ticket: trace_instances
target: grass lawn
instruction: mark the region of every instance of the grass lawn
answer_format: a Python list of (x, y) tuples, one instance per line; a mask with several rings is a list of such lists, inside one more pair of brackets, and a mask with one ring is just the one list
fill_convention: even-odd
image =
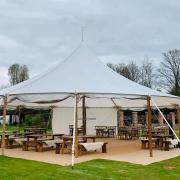
[(145, 166), (141, 165), (137, 165), (123, 162), (119, 162), (106, 160), (94, 160), (76, 165), (72, 171), (71, 167), (66, 167), (44, 163), (13, 158), (4, 157), (0, 156), (0, 179), (4, 180), (9, 179), (13, 180), (14, 179), (21, 180), (31, 179), (29, 180), (38, 179), (38, 180), (45, 179), (71, 180), (73, 179), (77, 180), (80, 179), (84, 180), (88, 179), (92, 180), (107, 179), (115, 180), (124, 179), (153, 179), (151, 180), (161, 179), (165, 180), (167, 179), (171, 180), (180, 179), (180, 157), (175, 158), (157, 163)]

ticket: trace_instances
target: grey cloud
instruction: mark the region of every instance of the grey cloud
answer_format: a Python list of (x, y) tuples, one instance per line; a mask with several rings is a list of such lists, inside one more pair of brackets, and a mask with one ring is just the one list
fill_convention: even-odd
[(176, 0), (153, 0), (149, 1), (145, 0), (86, 0), (27, 0), (0, 0), (0, 59), (1, 67), (7, 67), (14, 62), (27, 64), (30, 68), (32, 74), (37, 74), (67, 56), (78, 45), (81, 40), (81, 26), (85, 26), (84, 34), (86, 43), (103, 61), (121, 62), (129, 60), (134, 60), (138, 61), (146, 56), (154, 59), (160, 62), (162, 53), (173, 48), (180, 48), (180, 26), (179, 22), (180, 16), (179, 10), (180, 6), (180, 1)]

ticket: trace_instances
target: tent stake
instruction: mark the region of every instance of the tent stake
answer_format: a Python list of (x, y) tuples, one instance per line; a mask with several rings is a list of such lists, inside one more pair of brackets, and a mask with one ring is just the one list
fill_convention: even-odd
[(2, 132), (3, 130), (2, 135), (2, 145), (1, 146), (2, 154), (4, 157), (5, 151), (4, 153), (5, 149), (5, 135), (6, 121), (6, 115), (7, 111), (6, 113), (7, 109), (7, 96), (4, 96), (3, 99), (3, 104), (4, 102), (3, 109), (3, 121)]
[(148, 116), (148, 133), (149, 145), (150, 157), (153, 157), (152, 144), (152, 123), (151, 108), (151, 98), (149, 95), (147, 98), (147, 102)]

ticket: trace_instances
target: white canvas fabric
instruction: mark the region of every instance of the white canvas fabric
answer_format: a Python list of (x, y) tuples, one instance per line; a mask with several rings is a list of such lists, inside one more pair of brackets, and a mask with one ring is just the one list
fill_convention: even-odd
[(102, 146), (104, 145), (104, 142), (92, 142), (90, 143), (79, 143), (79, 144), (84, 146), (84, 148), (88, 151), (98, 151), (102, 150)]
[(81, 95), (85, 95), (89, 97), (86, 101), (88, 107), (94, 107), (109, 107), (116, 106), (128, 108), (129, 107), (142, 107), (146, 106), (146, 96), (152, 96), (156, 102), (160, 106), (174, 106), (175, 104), (180, 105), (180, 98), (145, 87), (127, 79), (124, 77), (118, 74), (109, 68), (103, 63), (88, 49), (84, 43), (81, 43), (79, 47), (68, 57), (62, 62), (57, 65), (48, 71), (37, 76), (31, 79), (9, 88), (0, 91), (0, 95), (8, 95), (9, 105), (14, 105), (24, 103), (22, 104), (33, 106), (50, 106), (54, 105), (58, 107), (62, 107), (63, 106), (68, 107), (73, 106), (73, 97), (75, 92)]

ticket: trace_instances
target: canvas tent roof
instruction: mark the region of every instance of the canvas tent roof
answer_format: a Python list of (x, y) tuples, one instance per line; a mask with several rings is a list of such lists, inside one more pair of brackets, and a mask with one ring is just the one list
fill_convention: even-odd
[[(75, 92), (93, 98), (93, 99), (88, 98), (89, 106), (112, 106), (116, 105), (122, 107), (129, 107), (131, 103), (131, 105), (138, 107), (142, 107), (146, 105), (146, 102), (142, 100), (137, 100), (137, 98), (142, 98), (149, 95), (155, 98), (158, 105), (161, 106), (168, 106), (176, 104), (180, 104), (180, 98), (145, 87), (134, 82), (129, 80), (110, 69), (95, 56), (84, 43), (81, 43), (79, 47), (68, 57), (57, 65), (48, 71), (37, 76), (31, 79), (9, 88), (0, 91), (0, 95), (8, 95), (14, 105), (22, 102), (33, 106), (34, 102), (37, 105), (49, 103), (54, 104), (58, 106), (73, 106), (72, 98), (66, 99), (66, 97), (73, 96)], [(104, 100), (94, 100), (98, 97), (103, 97)], [(108, 98), (115, 98), (111, 101)], [(67, 99), (63, 102), (60, 100)], [(110, 103), (106, 103), (105, 99), (109, 100), (106, 101)], [(13, 103), (12, 99), (16, 99)], [(132, 98), (134, 99), (132, 102)]]

